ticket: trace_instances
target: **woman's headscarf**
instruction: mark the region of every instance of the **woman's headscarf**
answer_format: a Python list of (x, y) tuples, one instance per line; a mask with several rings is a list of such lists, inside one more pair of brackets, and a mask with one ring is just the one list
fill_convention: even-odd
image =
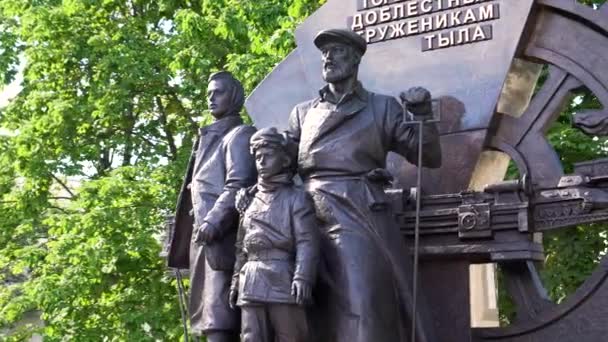
[(230, 95), (230, 107), (226, 114), (227, 115), (239, 115), (243, 107), (245, 100), (245, 92), (243, 87), (240, 81), (235, 78), (230, 72), (226, 71), (221, 71), (211, 75), (208, 81), (210, 82), (214, 80), (223, 80), (228, 82), (228, 84)]

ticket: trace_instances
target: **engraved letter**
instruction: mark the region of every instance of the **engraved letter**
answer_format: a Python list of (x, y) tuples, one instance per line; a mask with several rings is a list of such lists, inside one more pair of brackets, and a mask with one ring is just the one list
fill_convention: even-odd
[(493, 4), (489, 4), (479, 8), (479, 20), (482, 21), (488, 20), (490, 19), (494, 19), (494, 6)]
[(405, 4), (398, 4), (397, 6), (393, 7), (394, 11), (393, 14), (393, 18), (394, 20), (404, 18), (405, 16)]
[(448, 0), (448, 6), (446, 7), (451, 8), (460, 6), (460, 0)]
[(388, 26), (382, 26), (384, 27), (379, 27), (378, 30), (380, 33), (380, 37), (379, 41), (382, 41), (386, 39), (388, 31)]
[(418, 20), (414, 19), (407, 22), (407, 35), (411, 35), (418, 34), (419, 32), (418, 24), (419, 24)]
[(450, 40), (449, 36), (445, 37), (444, 34), (439, 34), (438, 37), (438, 47), (440, 48), (444, 48), (449, 46), (450, 44)]
[(462, 11), (456, 11), (450, 13), (450, 27), (455, 26), (461, 25), (460, 15), (462, 14)]
[(412, 1), (414, 2), (409, 2), (406, 4), (407, 8), (407, 17), (419, 15), (418, 14), (418, 2)]
[(370, 43), (375, 36), (376, 36), (376, 32), (375, 28), (371, 28), (366, 30), (366, 39), (367, 43)]
[(392, 30), (390, 38), (402, 37), (405, 36), (404, 27), (405, 23), (404, 22), (400, 22), (398, 23), (397, 23), (390, 25), (391, 30)]
[(382, 23), (387, 22), (391, 20), (390, 9), (389, 7), (385, 7), (380, 10), (380, 23)]
[(354, 31), (358, 31), (364, 29), (363, 21), (362, 18), (361, 13), (358, 13), (354, 16), (353, 21), (352, 28), (350, 28)]
[(487, 38), (485, 33), (481, 26), (479, 26), (479, 25), (475, 27), (475, 30), (472, 39), (472, 41), (477, 41), (486, 40)]
[(463, 24), (466, 24), (471, 23), (476, 21), (475, 13), (474, 13), (473, 9), (467, 9), (465, 13), (465, 18), (464, 16)]
[(428, 32), (433, 30), (433, 26), (432, 24), (433, 22), (432, 17), (424, 17), (420, 19), (420, 33)]
[(448, 14), (446, 13), (442, 14), (439, 14), (434, 16), (435, 20), (435, 29), (438, 29), (447, 28), (448, 24)]
[(432, 4), (432, 0), (422, 0), (420, 3), (420, 5), (421, 13), (424, 14), (432, 12), (433, 8)]
[(368, 26), (372, 26), (376, 24), (377, 24), (378, 16), (377, 12), (373, 11), (370, 11), (365, 13), (365, 25)]
[(463, 44), (469, 42), (470, 38), (469, 31), (470, 30), (466, 28), (464, 29), (460, 29), (456, 32), (458, 32), (457, 39), (456, 38), (455, 44)]
[(433, 39), (437, 37), (434, 35), (430, 35), (428, 36), (424, 36), (423, 45), (423, 46), (422, 50), (425, 51), (432, 50), (433, 48)]

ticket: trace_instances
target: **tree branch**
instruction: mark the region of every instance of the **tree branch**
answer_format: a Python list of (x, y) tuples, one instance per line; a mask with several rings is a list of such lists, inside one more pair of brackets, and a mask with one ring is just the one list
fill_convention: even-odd
[(160, 115), (160, 123), (162, 124), (163, 130), (165, 134), (165, 137), (169, 146), (171, 156), (168, 157), (172, 160), (175, 160), (177, 157), (177, 149), (173, 135), (173, 134), (168, 124), (166, 110), (162, 103), (162, 102), (159, 96), (155, 96), (155, 101), (159, 111)]
[(58, 210), (64, 213), (65, 214), (69, 214), (71, 213), (67, 210), (63, 208), (56, 206), (54, 206), (50, 205), (49, 208), (52, 209)]
[(96, 166), (97, 172), (98, 175), (101, 176), (105, 175), (107, 171), (111, 168), (112, 162), (110, 154), (111, 154), (110, 149), (108, 148), (104, 148), (101, 152), (101, 153), (100, 157)]
[(74, 200), (74, 198), (73, 197), (59, 196), (55, 196), (53, 197), (49, 197), (49, 199), (58, 200)]
[(56, 176), (55, 175), (51, 173), (51, 177), (59, 184), (70, 194), (72, 198), (76, 196), (75, 195), (67, 185)]
[(136, 120), (134, 113), (134, 107), (133, 103), (129, 103), (127, 111), (127, 125), (125, 141), (125, 148), (123, 156), (122, 166), (126, 166), (131, 165), (131, 161), (133, 154), (133, 143), (132, 138)]
[(184, 117), (188, 120), (191, 126), (191, 130), (195, 135), (198, 129), (198, 125), (197, 122), (193, 120), (192, 116), (189, 112), (183, 105), (177, 94), (176, 90), (172, 87), (169, 87), (167, 93), (178, 107), (179, 109), (179, 114)]

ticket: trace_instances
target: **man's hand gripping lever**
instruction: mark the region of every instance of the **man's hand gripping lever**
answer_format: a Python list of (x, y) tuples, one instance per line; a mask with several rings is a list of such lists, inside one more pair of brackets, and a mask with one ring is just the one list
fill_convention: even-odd
[(420, 222), (421, 200), (422, 191), (421, 187), (422, 179), (422, 164), (424, 133), (424, 125), (428, 123), (435, 123), (440, 121), (440, 112), (436, 118), (433, 108), (433, 101), (431, 97), (431, 93), (426, 89), (422, 87), (414, 87), (400, 94), (400, 98), (405, 118), (410, 124), (417, 125), (418, 136), (417, 153), (417, 173), (416, 188), (414, 192), (416, 197), (416, 212), (415, 221), (414, 244), (413, 274), (412, 281), (412, 318), (411, 341), (418, 341), (416, 331), (418, 314), (417, 309), (419, 261), (419, 253), (420, 245), (419, 241), (420, 229)]

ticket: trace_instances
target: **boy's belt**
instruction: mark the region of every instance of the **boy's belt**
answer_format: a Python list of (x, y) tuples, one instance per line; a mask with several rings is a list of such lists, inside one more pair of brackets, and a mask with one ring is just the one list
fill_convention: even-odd
[(292, 253), (280, 250), (263, 250), (247, 254), (247, 261), (258, 261), (273, 260), (286, 261), (293, 260), (293, 256)]

